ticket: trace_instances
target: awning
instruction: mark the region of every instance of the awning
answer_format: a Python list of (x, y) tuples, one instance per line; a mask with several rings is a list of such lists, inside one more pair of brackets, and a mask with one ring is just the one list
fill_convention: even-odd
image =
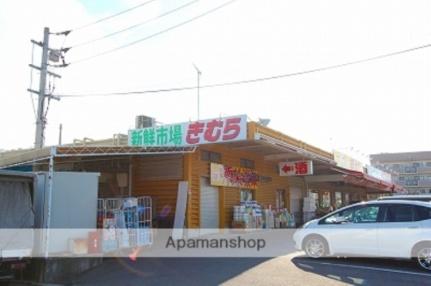
[(405, 192), (404, 188), (398, 185), (375, 178), (364, 173), (363, 172), (355, 171), (335, 166), (326, 165), (321, 168), (318, 174), (313, 175), (305, 177), (306, 182), (310, 184), (328, 183), (331, 184), (343, 183), (344, 184), (367, 189), (367, 192), (374, 193), (400, 193)]
[(117, 146), (107, 146), (80, 145), (76, 146), (63, 146), (47, 147), (40, 149), (36, 149), (22, 150), (0, 153), (0, 169), (23, 165), (31, 164), (42, 161), (48, 161), (51, 157), (77, 157), (122, 156), (160, 155), (179, 154), (193, 153), (197, 148), (193, 146), (187, 147), (143, 147)]
[(391, 193), (399, 193), (405, 191), (403, 187), (401, 186), (372, 177), (362, 172), (350, 170), (338, 167), (334, 167), (333, 169), (343, 174), (343, 178), (345, 183), (367, 188), (372, 191), (386, 193), (384, 192)]

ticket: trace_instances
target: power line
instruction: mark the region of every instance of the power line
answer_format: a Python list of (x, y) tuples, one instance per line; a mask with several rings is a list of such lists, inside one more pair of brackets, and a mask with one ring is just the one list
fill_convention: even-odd
[[(150, 90), (138, 91), (116, 92), (103, 93), (99, 93), (77, 94), (71, 94), (55, 95), (63, 98), (70, 97), (85, 97), (104, 96), (125, 95), (136, 95), (154, 93), (170, 92), (179, 91), (192, 90), (198, 88), (195, 86), (189, 86), (187, 87), (180, 87), (161, 89)], [(204, 86), (200, 86), (201, 89)]]
[[(145, 2), (144, 2), (135, 6), (119, 12), (109, 16), (100, 19), (71, 29), (60, 32), (55, 33), (51, 33), (51, 34), (56, 35), (64, 35), (64, 39), (60, 50), (63, 53), (67, 52), (71, 48), (64, 48), (64, 46), (67, 40), (67, 36), (73, 31), (84, 29), (102, 22), (132, 11), (139, 8), (158, 0), (150, 0)], [(57, 65), (51, 67), (66, 67), (67, 65), (64, 61), (62, 65)], [(83, 43), (81, 44), (85, 44), (87, 43)]]
[(144, 2), (135, 6), (119, 12), (114, 14), (97, 20), (74, 28), (69, 31), (75, 31), (83, 29), (97, 24), (102, 22), (113, 18), (132, 11), (139, 8), (156, 1), (158, 0), (150, 0), (145, 2)]
[(238, 0), (231, 0), (227, 2), (225, 2), (225, 3), (196, 16), (190, 19), (160, 31), (143, 38), (134, 41), (126, 44), (94, 55), (71, 62), (69, 65), (83, 62), (99, 57), (112, 53), (117, 51), (137, 44), (144, 41), (155, 37), (182, 26), (192, 22), (198, 19), (215, 12), (220, 9), (231, 4)]
[(79, 47), (87, 45), (116, 35), (136, 28), (147, 24), (161, 18), (171, 14), (179, 11), (195, 3), (199, 2), (199, 0), (196, 0), (185, 3), (185, 4), (168, 11), (150, 19), (127, 27), (123, 29), (110, 33), (100, 37), (73, 45), (68, 49), (70, 49)]
[[(426, 44), (420, 46), (385, 54), (349, 62), (322, 67), (307, 70), (296, 72), (276, 75), (265, 77), (243, 80), (219, 83), (211, 84), (200, 86), (200, 88), (212, 88), (229, 86), (253, 83), (272, 80), (303, 75), (319, 72), (335, 69), (368, 62), (382, 59), (403, 54), (412, 52), (424, 49), (431, 47), (431, 44)], [(78, 97), (101, 96), (126, 95), (135, 95), (155, 93), (172, 92), (179, 91), (192, 90), (197, 88), (197, 86), (186, 86), (182, 87), (178, 87), (152, 90), (132, 91), (120, 92), (77, 94), (70, 94), (56, 95), (62, 97)]]

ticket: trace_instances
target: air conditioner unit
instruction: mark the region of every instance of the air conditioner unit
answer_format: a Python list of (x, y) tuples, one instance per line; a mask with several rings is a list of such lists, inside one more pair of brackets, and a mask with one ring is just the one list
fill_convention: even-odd
[(137, 115), (135, 121), (135, 128), (138, 129), (150, 127), (154, 127), (156, 123), (156, 122), (155, 118), (150, 117), (142, 115)]

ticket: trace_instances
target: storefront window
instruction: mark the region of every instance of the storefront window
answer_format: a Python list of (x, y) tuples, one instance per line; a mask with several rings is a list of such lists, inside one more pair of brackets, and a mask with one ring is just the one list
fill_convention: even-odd
[(241, 158), (240, 161), (240, 166), (244, 168), (253, 169), (255, 169), (255, 162), (252, 160), (245, 159)]
[(316, 209), (320, 208), (319, 207), (319, 196), (318, 192), (310, 192), (310, 196), (314, 199)]
[(250, 190), (241, 189), (240, 192), (240, 200), (241, 202), (246, 201), (252, 201), (253, 199), (253, 192), (254, 191)]
[(208, 151), (206, 150), (201, 150), (201, 160), (203, 161), (207, 161), (217, 163), (221, 163), (221, 153)]
[(378, 194), (367, 194), (367, 200), (375, 200), (377, 199), (382, 195)]
[(336, 208), (338, 208), (342, 207), (343, 204), (342, 199), (342, 193), (340, 192), (335, 192), (335, 204)]
[(350, 197), (349, 193), (345, 193), (344, 196), (344, 204), (346, 205), (350, 204)]
[(276, 193), (276, 207), (277, 209), (281, 209), (285, 208), (285, 199), (284, 201), (285, 195), (285, 190), (277, 190)]
[(321, 207), (324, 208), (329, 208), (331, 205), (331, 201), (330, 192), (323, 192), (322, 195)]

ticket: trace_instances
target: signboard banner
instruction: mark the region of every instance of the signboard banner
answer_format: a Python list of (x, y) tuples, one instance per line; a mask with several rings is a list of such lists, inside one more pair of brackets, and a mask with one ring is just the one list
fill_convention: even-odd
[(306, 161), (284, 162), (279, 163), (279, 172), (280, 176), (297, 176), (312, 175), (313, 173), (313, 165), (311, 160)]
[(233, 187), (249, 189), (256, 189), (260, 178), (255, 170), (237, 167), (233, 167), (221, 165), (222, 164), (211, 163), (211, 168), (210, 184), (214, 186)]
[(213, 119), (167, 125), (138, 129), (129, 130), (128, 146), (147, 147), (153, 146), (157, 147), (182, 146), (188, 146), (235, 141), (247, 139), (247, 115), (233, 116)]
[(366, 166), (367, 173), (368, 175), (383, 181), (391, 183), (392, 181), (392, 179), (391, 174), (388, 173), (374, 167), (369, 165)]
[(361, 172), (365, 171), (364, 170), (364, 167), (362, 163), (358, 160), (351, 157), (341, 152), (335, 150), (333, 151), (334, 157), (334, 161), (336, 162), (337, 166), (341, 167), (345, 169)]

